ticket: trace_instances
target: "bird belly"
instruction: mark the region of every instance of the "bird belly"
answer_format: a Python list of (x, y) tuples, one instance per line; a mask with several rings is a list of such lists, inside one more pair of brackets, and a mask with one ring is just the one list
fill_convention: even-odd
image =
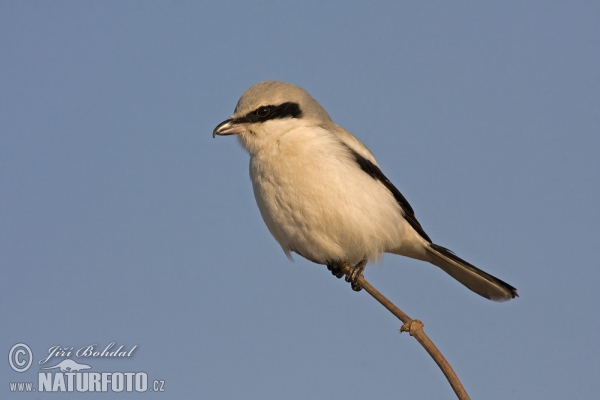
[(400, 248), (403, 240), (411, 235), (412, 229), (404, 219), (399, 206), (391, 194), (386, 188), (360, 169), (341, 148), (333, 146), (319, 146), (309, 149), (297, 143), (293, 152), (287, 152), (279, 146), (276, 151), (251, 156), (250, 168), (255, 197), (262, 216), (270, 232), (289, 256), (290, 252), (295, 252), (316, 263), (325, 264), (333, 261), (355, 263), (365, 259), (377, 259), (382, 253)]

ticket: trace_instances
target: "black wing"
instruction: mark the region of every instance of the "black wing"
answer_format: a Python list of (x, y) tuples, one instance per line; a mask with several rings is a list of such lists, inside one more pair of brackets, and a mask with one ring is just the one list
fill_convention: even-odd
[(409, 223), (413, 228), (422, 237), (430, 243), (432, 242), (415, 217), (414, 211), (407, 200), (401, 193), (390, 181), (383, 173), (380, 168), (365, 158), (349, 147), (346, 146), (360, 168), (374, 179), (383, 184), (392, 194), (404, 212), (404, 216)]

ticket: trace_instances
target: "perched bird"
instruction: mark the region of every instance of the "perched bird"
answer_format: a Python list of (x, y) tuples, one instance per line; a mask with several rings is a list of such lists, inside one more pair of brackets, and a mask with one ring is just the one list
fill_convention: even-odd
[(351, 279), (353, 289), (361, 290), (356, 280), (362, 273), (367, 261), (376, 259), (384, 253), (392, 253), (429, 262), (437, 266), (471, 290), (486, 298), (496, 301), (507, 301), (518, 295), (514, 287), (466, 262), (444, 247), (434, 244), (416, 219), (414, 211), (404, 196), (384, 175), (371, 152), (354, 136), (333, 122), (325, 109), (303, 89), (295, 85), (278, 81), (265, 81), (252, 86), (240, 98), (232, 116), (214, 128), (213, 135), (237, 135), (240, 142), (250, 155), (250, 175), (257, 204), (268, 229), (288, 256), (293, 252), (315, 263), (326, 265), (338, 278), (343, 276), (340, 265), (355, 265)]

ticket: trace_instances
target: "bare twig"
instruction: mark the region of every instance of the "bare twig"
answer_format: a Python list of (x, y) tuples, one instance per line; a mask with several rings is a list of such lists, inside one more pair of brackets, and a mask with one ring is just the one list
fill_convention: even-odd
[[(456, 374), (446, 359), (429, 338), (423, 330), (423, 323), (418, 320), (413, 320), (370, 284), (362, 274), (356, 281), (367, 292), (379, 302), (402, 322), (401, 332), (407, 332), (417, 340), (425, 349), (438, 365), (446, 377), (457, 396), (461, 400), (466, 400), (470, 399)], [(351, 272), (353, 267), (347, 264), (341, 265), (343, 272), (347, 275)]]

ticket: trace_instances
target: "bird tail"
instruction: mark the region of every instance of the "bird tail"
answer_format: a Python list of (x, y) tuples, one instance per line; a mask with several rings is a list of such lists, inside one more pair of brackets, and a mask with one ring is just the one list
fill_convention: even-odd
[(430, 257), (429, 261), (440, 268), (469, 289), (478, 294), (484, 297), (492, 300), (501, 302), (509, 300), (518, 296), (517, 289), (503, 281), (479, 269), (455, 255), (453, 252), (441, 246), (432, 243), (427, 246), (427, 252)]

